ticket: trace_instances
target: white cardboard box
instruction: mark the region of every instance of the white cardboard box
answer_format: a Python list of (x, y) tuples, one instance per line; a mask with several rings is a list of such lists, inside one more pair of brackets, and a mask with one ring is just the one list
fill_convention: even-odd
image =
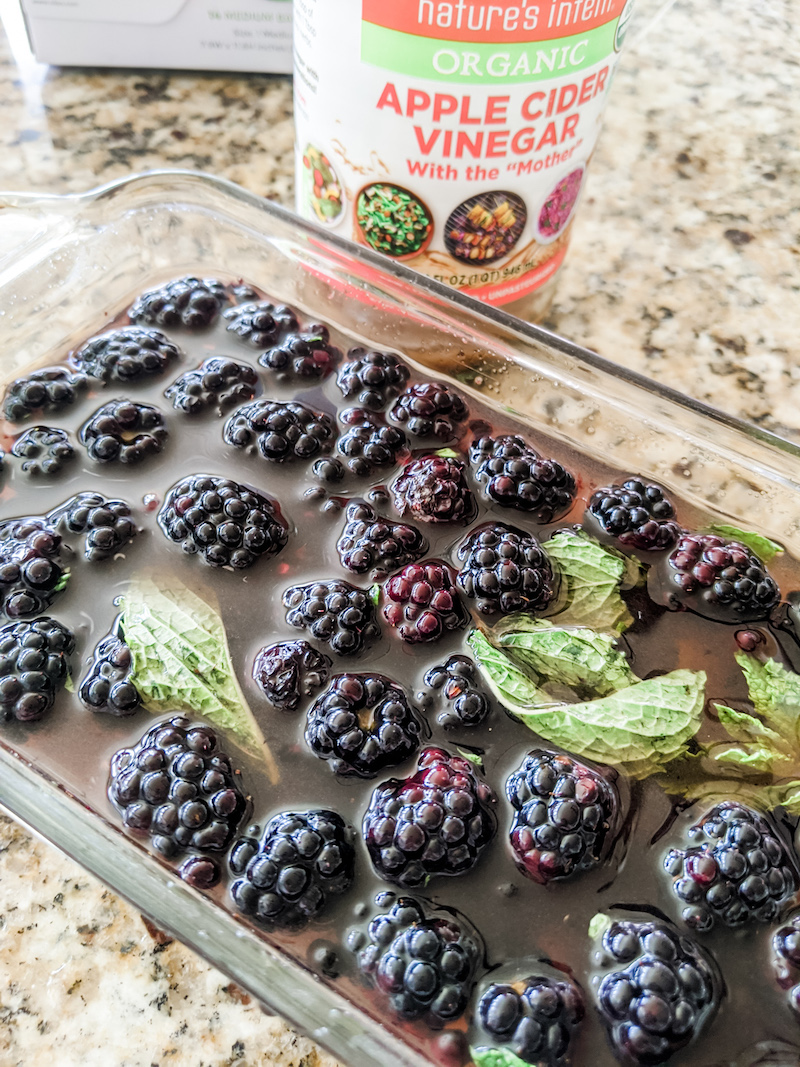
[(135, 67), (285, 73), (292, 71), (292, 0), (21, 0), (33, 52), (39, 61), (60, 65), (114, 67)]

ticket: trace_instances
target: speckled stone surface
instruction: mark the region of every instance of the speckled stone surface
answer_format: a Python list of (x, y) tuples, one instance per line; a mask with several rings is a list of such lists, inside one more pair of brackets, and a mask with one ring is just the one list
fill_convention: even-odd
[[(797, 60), (798, 0), (642, 2), (614, 85), (606, 125), (548, 326), (627, 366), (800, 441), (800, 140), (800, 67)], [(7, 821), (0, 819), (0, 1065), (56, 1064), (60, 1067), (235, 1067), (316, 1067), (334, 1062), (276, 1020), (266, 1017), (222, 976), (177, 944), (158, 945), (138, 915), (78, 868)], [(26, 52), (14, 0), (0, 0), (9, 36), (0, 33), (0, 188), (69, 193), (148, 168), (193, 167), (225, 176), (260, 194), (292, 203), (291, 84), (275, 77), (67, 71), (42, 69)]]

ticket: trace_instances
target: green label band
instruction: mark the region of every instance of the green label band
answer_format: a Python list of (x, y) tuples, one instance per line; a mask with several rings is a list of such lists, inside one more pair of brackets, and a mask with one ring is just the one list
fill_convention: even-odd
[(614, 52), (614, 38), (618, 19), (584, 33), (548, 41), (502, 45), (491, 43), (466, 44), (462, 42), (437, 40), (387, 29), (368, 22), (362, 22), (361, 56), (364, 61), (390, 71), (418, 78), (474, 84), (501, 84), (524, 83), (569, 75), (600, 62)]

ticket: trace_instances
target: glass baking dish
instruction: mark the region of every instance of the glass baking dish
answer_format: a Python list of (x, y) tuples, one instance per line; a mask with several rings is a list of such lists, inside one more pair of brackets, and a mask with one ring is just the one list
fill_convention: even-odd
[[(519, 415), (560, 442), (612, 467), (639, 472), (680, 493), (684, 499), (744, 528), (756, 515), (759, 528), (800, 556), (800, 448), (655, 384), (561, 338), (466, 298), (399, 265), (333, 236), (226, 181), (189, 172), (156, 172), (112, 184), (75, 197), (0, 195), (0, 337), (3, 380), (58, 358), (120, 311), (144, 288), (183, 274), (246, 278), (275, 298), (309, 312), (360, 343), (396, 349), (425, 369), (479, 392), (488, 405)], [(85, 805), (28, 754), (0, 736), (0, 802), (19, 819), (73, 857), (170, 933), (185, 942), (269, 1007), (354, 1067), (388, 1064), (422, 1067), (428, 1060), (270, 942), (198, 893), (108, 821)]]

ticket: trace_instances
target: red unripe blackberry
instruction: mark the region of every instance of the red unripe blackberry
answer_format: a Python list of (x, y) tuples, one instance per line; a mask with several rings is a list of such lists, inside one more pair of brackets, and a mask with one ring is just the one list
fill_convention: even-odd
[(389, 579), (383, 586), (383, 618), (395, 629), (403, 640), (410, 643), (437, 640), (446, 633), (463, 628), (468, 617), (455, 587), (453, 570), (437, 559), (410, 564)]
[(691, 846), (685, 849), (671, 849), (663, 862), (665, 870), (672, 879), (672, 888), (681, 905), (682, 918), (691, 928), (708, 931), (717, 920), (729, 927), (739, 927), (751, 922), (770, 923), (778, 917), (781, 909), (794, 895), (799, 883), (796, 867), (776, 828), (768, 818), (738, 802), (726, 801), (711, 808), (687, 832)]
[(711, 618), (726, 621), (758, 620), (767, 617), (780, 598), (780, 590), (760, 558), (746, 546), (736, 541), (712, 534), (684, 532), (667, 561), (665, 570), (671, 601)]
[(209, 726), (193, 723), (185, 717), (177, 716), (162, 721), (149, 728), (136, 745), (119, 751), (112, 757), (108, 793), (109, 799), (121, 814), (125, 827), (135, 835), (150, 838), (154, 848), (163, 855), (171, 857), (186, 849), (220, 852), (228, 847), (247, 808), (247, 802), (228, 756), (220, 750), (216, 731)]
[(501, 506), (513, 508), (527, 513), (536, 523), (549, 523), (562, 516), (571, 508), (575, 496), (576, 488), (574, 476), (555, 460), (542, 457), (519, 435), (503, 435), (495, 438), (487, 436), (474, 441), (470, 449), (470, 463), (474, 470), (476, 479), (483, 484), (487, 496)]
[(421, 457), (408, 463), (392, 486), (394, 504), (399, 513), (421, 521), (433, 523), (455, 523), (466, 524), (474, 518), (477, 509), (474, 498), (466, 479), (464, 464), (460, 460), (434, 454)]
[(590, 498), (587, 513), (607, 535), (618, 540), (624, 546), (644, 551), (656, 551), (669, 548), (676, 542), (680, 534), (680, 527), (675, 520), (675, 509), (660, 487), (634, 478), (621, 484), (596, 489)]
[(619, 798), (616, 788), (598, 772), (566, 755), (539, 750), (529, 754), (520, 768), (509, 777), (506, 783), (506, 794), (515, 812), (510, 841), (517, 865), (521, 871), (537, 882), (545, 885), (555, 878), (565, 878), (599, 865), (610, 831), (619, 817)]
[(181, 326), (196, 330), (208, 328), (217, 317), (221, 308), (231, 302), (229, 290), (224, 284), (214, 279), (200, 279), (193, 276), (173, 280), (143, 293), (130, 308), (129, 317), (132, 322), (139, 322), (167, 327)]
[(422, 886), (433, 875), (456, 875), (466, 873), (476, 864), (481, 852), (492, 839), (496, 830), (496, 820), (493, 810), (496, 798), (489, 786), (480, 779), (469, 761), (440, 749), (428, 748), (420, 754), (417, 773), (404, 780), (392, 779), (374, 789), (363, 823), (363, 835), (375, 869), (381, 878), (405, 887)]

